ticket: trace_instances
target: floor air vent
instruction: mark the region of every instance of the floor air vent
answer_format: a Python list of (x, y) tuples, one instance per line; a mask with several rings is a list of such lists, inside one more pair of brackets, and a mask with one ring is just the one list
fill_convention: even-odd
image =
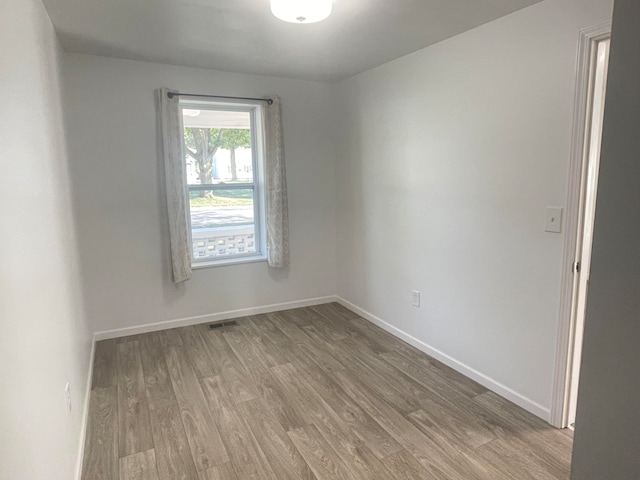
[(209, 324), (209, 329), (218, 329), (224, 327), (237, 326), (237, 322), (234, 320), (231, 321), (221, 322)]

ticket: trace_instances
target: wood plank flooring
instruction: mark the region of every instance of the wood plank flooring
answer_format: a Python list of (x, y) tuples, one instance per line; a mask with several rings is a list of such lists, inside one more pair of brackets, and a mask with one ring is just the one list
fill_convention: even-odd
[(238, 325), (211, 330), (207, 324), (97, 342), (83, 468), (83, 480), (474, 480), (568, 480), (572, 442), (571, 432), (556, 429), (335, 303), (237, 319)]

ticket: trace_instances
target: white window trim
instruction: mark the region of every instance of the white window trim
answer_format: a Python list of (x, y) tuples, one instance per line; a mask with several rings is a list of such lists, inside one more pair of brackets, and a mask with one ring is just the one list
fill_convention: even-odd
[(230, 255), (200, 260), (194, 256), (192, 233), (190, 203), (190, 191), (186, 171), (186, 159), (183, 159), (184, 176), (186, 195), (186, 212), (191, 268), (195, 270), (213, 267), (267, 261), (266, 222), (264, 169), (265, 141), (262, 106), (261, 102), (207, 101), (193, 97), (181, 97), (179, 103), (181, 131), (184, 132), (183, 119), (183, 108), (208, 110), (215, 109), (231, 111), (246, 111), (250, 113), (251, 119), (252, 152), (254, 201), (254, 231), (255, 245), (260, 248), (256, 252)]

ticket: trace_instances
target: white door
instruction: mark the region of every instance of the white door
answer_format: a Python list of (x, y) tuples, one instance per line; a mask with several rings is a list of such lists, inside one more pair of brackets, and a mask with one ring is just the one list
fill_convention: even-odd
[(594, 42), (594, 54), (590, 78), (590, 104), (588, 109), (587, 128), (585, 136), (585, 152), (581, 193), (580, 216), (577, 243), (577, 257), (574, 266), (575, 282), (575, 290), (572, 308), (574, 326), (573, 349), (573, 357), (571, 361), (569, 401), (568, 410), (568, 423), (570, 427), (574, 426), (575, 420), (584, 323), (588, 293), (592, 241), (594, 220), (595, 216), (600, 154), (600, 146), (602, 135), (602, 126), (604, 111), (610, 39), (606, 38)]

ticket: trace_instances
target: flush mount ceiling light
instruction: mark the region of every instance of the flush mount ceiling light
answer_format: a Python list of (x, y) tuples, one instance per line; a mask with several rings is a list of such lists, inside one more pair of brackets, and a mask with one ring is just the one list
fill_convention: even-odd
[(321, 21), (328, 17), (332, 10), (332, 0), (270, 0), (272, 14), (281, 20), (293, 23), (312, 23)]

